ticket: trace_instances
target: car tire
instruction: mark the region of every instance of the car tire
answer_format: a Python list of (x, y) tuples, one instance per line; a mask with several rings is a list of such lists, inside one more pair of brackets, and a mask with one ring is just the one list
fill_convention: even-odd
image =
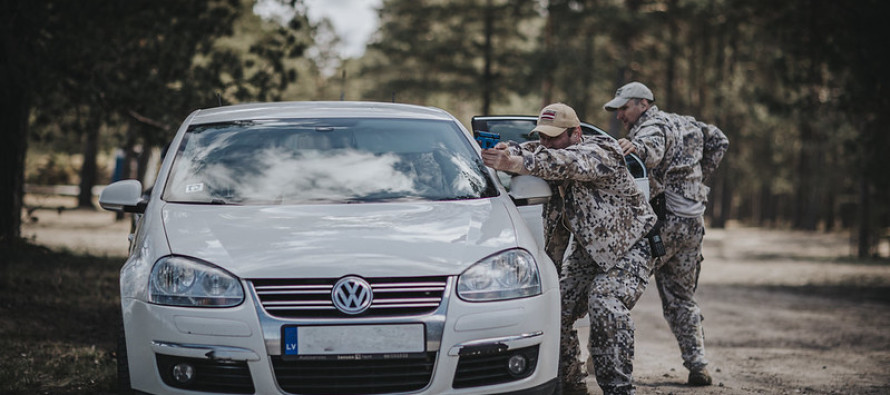
[(120, 394), (130, 395), (135, 393), (132, 389), (131, 385), (128, 361), (125, 330), (124, 332), (123, 318), (121, 321), (119, 327), (119, 333), (117, 345), (117, 370), (118, 392)]

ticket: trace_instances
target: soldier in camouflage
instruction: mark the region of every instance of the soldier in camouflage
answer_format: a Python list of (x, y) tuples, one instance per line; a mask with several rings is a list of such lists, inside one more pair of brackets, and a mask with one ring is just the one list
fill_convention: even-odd
[(685, 367), (689, 370), (688, 385), (710, 385), (712, 380), (706, 366), (701, 312), (694, 298), (703, 257), (701, 251), (704, 229), (703, 215), (709, 190), (705, 183), (714, 172), (730, 144), (724, 133), (714, 126), (698, 121), (692, 117), (663, 112), (654, 105), (654, 97), (650, 89), (638, 82), (632, 82), (618, 89), (614, 99), (604, 105), (604, 110), (617, 112), (617, 119), (623, 123), (628, 132), (626, 139), (618, 140), (624, 154), (635, 153), (641, 157), (649, 171), (651, 203), (659, 217), (666, 253), (657, 262), (654, 274), (662, 303), (664, 316), (678, 341)]
[(573, 324), (587, 313), (590, 318), (589, 352), (593, 357), (597, 382), (605, 394), (633, 394), (632, 367), (634, 352), (634, 326), (630, 312), (647, 285), (653, 262), (647, 235), (656, 223), (656, 217), (625, 166), (624, 158), (616, 141), (606, 136), (582, 136), (580, 123), (573, 109), (564, 104), (556, 103), (543, 108), (534, 131), (539, 134), (539, 141), (498, 143), (494, 148), (483, 151), (483, 160), (489, 167), (517, 174), (530, 174), (548, 181), (554, 193), (544, 208), (546, 251), (560, 271), (560, 289), (562, 296), (562, 316), (561, 350), (559, 373), (564, 394), (587, 393), (584, 381), (586, 374), (579, 359), (579, 342)]

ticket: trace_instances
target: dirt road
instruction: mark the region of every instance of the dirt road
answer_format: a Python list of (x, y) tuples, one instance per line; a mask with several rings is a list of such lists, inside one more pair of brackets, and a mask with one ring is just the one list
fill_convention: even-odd
[[(889, 265), (840, 263), (848, 253), (849, 243), (844, 235), (774, 231), (738, 227), (725, 230), (707, 230), (704, 253), (705, 259), (697, 295), (705, 320), (706, 348), (715, 385), (701, 388), (685, 387), (687, 371), (683, 367), (675, 341), (662, 316), (659, 298), (654, 287), (649, 288), (633, 312), (637, 330), (635, 377), (639, 394), (890, 394), (890, 269)], [(588, 379), (590, 394), (600, 393), (593, 379)]]
[[(686, 376), (676, 344), (661, 314), (660, 302), (654, 286), (649, 288), (633, 312), (637, 330), (635, 377), (639, 394), (890, 394), (890, 264), (858, 264), (846, 259), (850, 248), (846, 235), (774, 231), (730, 226), (727, 230), (709, 229), (705, 239), (705, 261), (697, 295), (705, 317), (706, 348), (715, 385), (709, 387), (692, 388), (685, 386)], [(23, 225), (23, 234), (38, 243), (79, 252), (110, 256), (126, 254), (128, 221), (115, 221), (112, 213), (79, 210), (65, 211), (37, 210), (34, 216), (39, 220)], [(600, 394), (593, 378), (587, 383), (591, 394)]]

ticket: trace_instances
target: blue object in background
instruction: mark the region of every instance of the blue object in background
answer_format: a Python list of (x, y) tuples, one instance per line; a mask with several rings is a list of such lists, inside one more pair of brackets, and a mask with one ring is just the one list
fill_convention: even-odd
[(123, 150), (118, 149), (115, 155), (115, 166), (111, 177), (111, 181), (114, 182), (121, 180), (123, 175), (123, 168), (125, 157)]

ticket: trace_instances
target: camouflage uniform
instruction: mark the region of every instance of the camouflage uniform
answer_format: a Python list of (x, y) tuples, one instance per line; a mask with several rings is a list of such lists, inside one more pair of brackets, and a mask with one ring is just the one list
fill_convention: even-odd
[(630, 312), (647, 285), (653, 264), (646, 235), (656, 223), (656, 217), (627, 170), (619, 147), (613, 139), (603, 136), (583, 137), (581, 142), (562, 149), (547, 149), (535, 141), (517, 145), (512, 142), (509, 148), (511, 155), (522, 155), (524, 168), (531, 174), (546, 179), (555, 193), (544, 207), (546, 251), (561, 272), (560, 289), (563, 297), (560, 372), (563, 382), (572, 385), (582, 384), (585, 376), (579, 357), (577, 334), (573, 327), (575, 321), (589, 313), (591, 323), (589, 349), (594, 361), (597, 382), (606, 394), (633, 394), (632, 365), (634, 345), (634, 326)]
[[(654, 105), (643, 113), (628, 133), (627, 139), (632, 143), (650, 171), (650, 191), (653, 197), (666, 191), (681, 196), (691, 202), (706, 204), (709, 190), (705, 183), (713, 173), (728, 147), (728, 139), (718, 128), (698, 121), (692, 117), (662, 112)], [(668, 204), (661, 231), (667, 254), (659, 259), (655, 271), (656, 284), (661, 298), (664, 316), (678, 341), (685, 367), (691, 370), (699, 370), (706, 366), (701, 312), (693, 296), (696, 289), (702, 261), (701, 246), (705, 231), (702, 215), (690, 217), (674, 214)]]

